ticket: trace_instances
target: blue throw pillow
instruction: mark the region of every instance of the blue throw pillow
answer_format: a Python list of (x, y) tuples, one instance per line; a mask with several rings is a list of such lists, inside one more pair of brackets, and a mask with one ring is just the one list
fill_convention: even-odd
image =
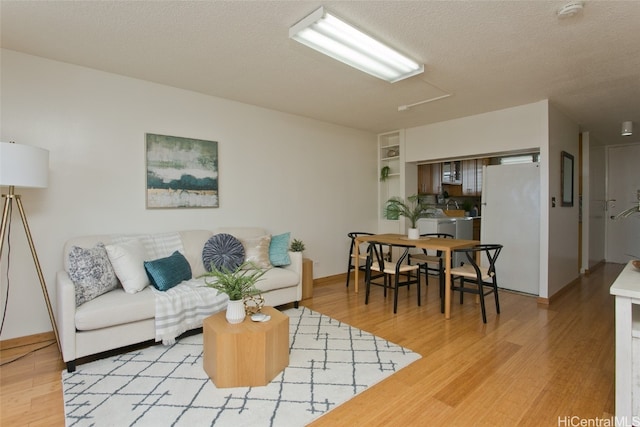
[(290, 233), (288, 232), (276, 236), (272, 236), (269, 248), (269, 255), (270, 261), (273, 266), (283, 266), (290, 265), (291, 261), (288, 252), (290, 237)]
[(186, 258), (180, 252), (176, 251), (168, 257), (144, 262), (144, 266), (151, 283), (155, 288), (161, 291), (166, 291), (185, 280), (188, 280), (192, 278), (191, 268)]
[(234, 271), (245, 261), (245, 250), (240, 240), (229, 234), (225, 233), (221, 233), (213, 236), (205, 243), (202, 254), (203, 264), (207, 271), (212, 272), (212, 266), (219, 270), (223, 271), (225, 270)]

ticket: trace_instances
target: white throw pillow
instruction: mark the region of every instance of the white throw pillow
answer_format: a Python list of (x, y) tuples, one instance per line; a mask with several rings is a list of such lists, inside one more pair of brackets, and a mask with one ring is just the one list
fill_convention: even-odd
[(122, 243), (109, 245), (105, 246), (109, 259), (117, 276), (126, 292), (132, 294), (140, 291), (150, 284), (150, 282), (144, 267), (144, 262), (147, 258), (146, 250), (140, 240), (133, 239)]

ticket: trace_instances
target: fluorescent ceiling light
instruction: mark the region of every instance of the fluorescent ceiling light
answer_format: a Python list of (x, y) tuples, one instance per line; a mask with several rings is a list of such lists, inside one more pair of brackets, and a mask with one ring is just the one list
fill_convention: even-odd
[(289, 37), (337, 60), (369, 74), (392, 83), (422, 73), (425, 65), (420, 64), (358, 30), (325, 11), (323, 7), (321, 7), (294, 25), (289, 30)]
[(621, 134), (623, 136), (628, 136), (632, 135), (633, 131), (633, 122), (631, 121), (626, 121), (622, 123), (622, 127)]

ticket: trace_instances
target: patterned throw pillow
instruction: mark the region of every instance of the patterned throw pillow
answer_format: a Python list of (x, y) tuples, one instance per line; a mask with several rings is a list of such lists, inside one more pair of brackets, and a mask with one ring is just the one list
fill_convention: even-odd
[(103, 243), (98, 243), (94, 248), (84, 248), (73, 246), (69, 254), (69, 275), (75, 286), (76, 306), (78, 306), (118, 287), (119, 283), (108, 257), (105, 247)]
[(290, 265), (291, 261), (288, 253), (290, 238), (290, 232), (289, 232), (278, 235), (272, 236), (269, 248), (269, 257), (270, 261), (273, 266), (283, 266)]
[(192, 274), (190, 266), (185, 256), (176, 250), (171, 256), (151, 261), (145, 261), (144, 265), (151, 283), (155, 288), (161, 291), (166, 291), (184, 281), (192, 278)]
[(254, 266), (261, 269), (267, 269), (272, 267), (269, 257), (269, 250), (271, 238), (271, 235), (260, 236), (262, 237), (241, 239), (242, 245), (244, 246), (245, 256), (245, 261), (254, 265), (248, 265), (243, 268), (250, 269)]
[(240, 241), (232, 235), (225, 233), (221, 233), (213, 236), (205, 243), (202, 254), (203, 263), (207, 271), (212, 271), (212, 266), (219, 270), (226, 269), (234, 272), (244, 261), (245, 253), (244, 247)]

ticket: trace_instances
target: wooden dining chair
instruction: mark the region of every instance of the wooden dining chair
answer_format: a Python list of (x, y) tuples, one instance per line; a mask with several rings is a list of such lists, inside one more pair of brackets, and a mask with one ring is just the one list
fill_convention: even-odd
[[(467, 259), (467, 263), (451, 269), (451, 290), (460, 292), (460, 304), (463, 304), (463, 297), (464, 293), (479, 294), (483, 323), (487, 323), (484, 297), (492, 293), (494, 294), (497, 315), (500, 313), (497, 279), (495, 268), (496, 261), (504, 245), (496, 244), (481, 244), (471, 248), (454, 250), (457, 252), (466, 254)], [(488, 262), (488, 266), (479, 266), (476, 261), (477, 254), (483, 254)], [(459, 280), (459, 285), (455, 285), (456, 280)], [(471, 286), (464, 286), (467, 284)]]
[(346, 235), (350, 238), (350, 247), (349, 252), (346, 285), (348, 288), (351, 275), (351, 270), (353, 270), (357, 267), (362, 271), (366, 271), (367, 248), (367, 244), (361, 244), (359, 249), (359, 253), (358, 260), (355, 259), (355, 251), (356, 239), (358, 236), (369, 235), (373, 235), (373, 233), (365, 232), (350, 232)]
[[(405, 286), (410, 287), (411, 284), (417, 284), (417, 298), (418, 306), (421, 306), (420, 266), (416, 264), (412, 265), (407, 263), (409, 251), (414, 246), (408, 245), (389, 245), (378, 242), (370, 242), (367, 251), (366, 271), (365, 275), (366, 289), (365, 304), (368, 304), (371, 285), (383, 286), (384, 290), (384, 296), (386, 297), (388, 288), (394, 290), (394, 314), (397, 313), (398, 293), (400, 287)], [(384, 251), (384, 247), (389, 247), (389, 253), (393, 253), (397, 252), (399, 255), (395, 261), (389, 260), (388, 253)], [(374, 276), (376, 272), (381, 273), (378, 277)]]
[[(425, 249), (422, 249), (422, 253), (409, 253), (408, 262), (418, 264), (425, 277), (425, 281), (428, 287), (428, 277), (430, 274), (438, 276), (439, 282), (439, 293), (441, 300), (441, 312), (444, 313), (444, 299), (445, 277), (444, 255), (443, 251), (429, 251)], [(454, 238), (453, 235), (446, 233), (428, 233), (419, 235), (422, 237), (431, 238)]]

